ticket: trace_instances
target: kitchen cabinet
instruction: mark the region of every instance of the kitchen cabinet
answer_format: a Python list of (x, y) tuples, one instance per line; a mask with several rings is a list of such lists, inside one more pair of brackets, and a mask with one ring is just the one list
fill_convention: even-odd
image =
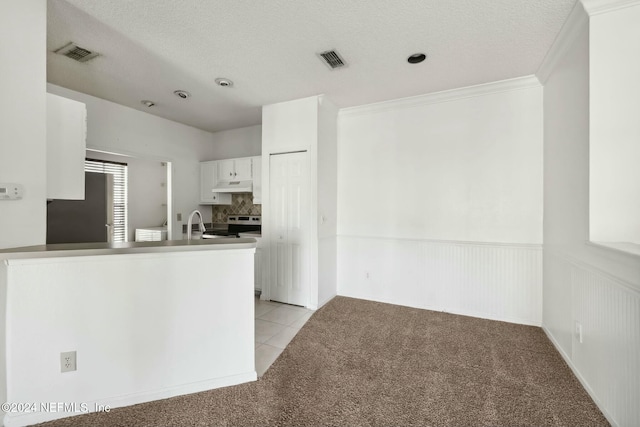
[(268, 267), (266, 245), (263, 240), (261, 234), (256, 234), (256, 232), (247, 232), (245, 233), (239, 233), (239, 237), (244, 238), (254, 238), (256, 241), (256, 250), (254, 256), (254, 288), (256, 292), (261, 291), (266, 284), (268, 271)]
[(244, 158), (221, 160), (218, 163), (218, 181), (247, 181), (252, 179), (252, 159), (250, 158)]
[(268, 266), (267, 262), (265, 246), (262, 237), (256, 237), (256, 246), (254, 270), (254, 284), (256, 291), (261, 291), (266, 283), (267, 271)]
[(231, 193), (214, 193), (212, 190), (216, 184), (218, 179), (218, 170), (220, 162), (216, 161), (200, 162), (200, 204), (207, 205), (231, 205)]
[(262, 156), (251, 157), (252, 165), (253, 187), (253, 204), (262, 204), (261, 200), (262, 196)]
[(85, 178), (84, 165), (86, 153), (86, 107), (84, 103), (47, 93), (47, 133), (46, 137), (47, 153), (47, 188), (46, 193), (48, 199), (85, 200)]

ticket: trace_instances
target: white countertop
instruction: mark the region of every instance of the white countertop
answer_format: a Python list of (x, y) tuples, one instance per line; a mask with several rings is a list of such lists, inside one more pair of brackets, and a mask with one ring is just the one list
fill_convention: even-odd
[(259, 231), (250, 231), (248, 232), (244, 232), (238, 233), (238, 236), (242, 237), (240, 238), (246, 237), (257, 238), (261, 238), (261, 232)]
[(56, 257), (87, 256), (121, 254), (195, 251), (210, 250), (226, 250), (256, 248), (256, 242), (254, 238), (235, 238), (229, 238), (186, 240), (170, 240), (147, 242), (96, 243), (58, 244), (42, 245), (22, 247), (0, 250), (0, 259), (50, 258)]

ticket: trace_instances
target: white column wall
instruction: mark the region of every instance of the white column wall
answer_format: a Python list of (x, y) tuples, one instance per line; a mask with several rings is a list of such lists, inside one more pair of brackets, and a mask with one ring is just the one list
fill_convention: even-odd
[(23, 200), (0, 201), (0, 248), (7, 248), (43, 244), (46, 238), (46, 0), (0, 1), (0, 85), (3, 95), (0, 99), (0, 115), (2, 119), (0, 129), (0, 183), (21, 183), (25, 189)]
[[(314, 96), (297, 100), (263, 106), (262, 127), (262, 182), (263, 186), (262, 201), (263, 205), (262, 218), (262, 237), (267, 248), (267, 262), (271, 263), (271, 254), (270, 247), (274, 237), (271, 225), (271, 213), (269, 209), (271, 197), (270, 192), (270, 154), (300, 151), (307, 151), (309, 162), (309, 185), (311, 208), (310, 228), (306, 236), (308, 246), (304, 251), (308, 259), (310, 283), (308, 308), (318, 308), (318, 240), (317, 225), (318, 175), (318, 96)], [(269, 285), (263, 287), (262, 298), (269, 299)], [(272, 282), (271, 268), (267, 268), (268, 283)]]
[[(589, 123), (599, 120), (600, 108), (590, 109), (590, 40), (597, 39), (598, 26), (593, 24), (605, 15), (588, 16), (579, 2), (542, 66), (540, 75), (544, 84), (544, 215), (543, 328), (613, 426), (636, 426), (640, 424), (640, 363), (640, 263), (637, 257), (589, 245), (589, 152), (590, 140)], [(576, 331), (576, 322), (582, 326), (582, 343)], [(627, 14), (629, 9), (625, 8), (613, 13)]]
[(590, 132), (590, 229), (592, 241), (609, 242), (630, 242), (640, 245), (640, 140), (640, 121), (638, 117), (640, 109), (640, 67), (640, 4), (615, 12), (599, 14), (591, 18), (590, 59), (590, 107), (591, 111)]
[(322, 306), (337, 294), (337, 163), (337, 121), (338, 109), (325, 97), (321, 97), (319, 101), (318, 118), (318, 128), (317, 171), (318, 175), (317, 182), (318, 260), (318, 306)]

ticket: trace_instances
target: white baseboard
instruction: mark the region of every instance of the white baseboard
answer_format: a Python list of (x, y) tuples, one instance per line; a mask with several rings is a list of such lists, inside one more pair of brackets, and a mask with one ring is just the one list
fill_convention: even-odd
[(77, 407), (82, 403), (86, 404), (87, 412), (44, 412), (22, 413), (7, 413), (4, 415), (3, 422), (4, 427), (20, 427), (92, 412), (96, 412), (96, 407), (107, 407), (111, 409), (119, 407), (129, 406), (142, 403), (219, 388), (240, 384), (257, 380), (257, 373), (254, 371), (245, 373), (202, 381), (161, 389), (108, 398), (87, 402), (77, 402)]
[(484, 319), (505, 322), (530, 326), (541, 327), (541, 323), (536, 319), (533, 320), (526, 318), (512, 316), (496, 315), (492, 313), (468, 310), (452, 310), (445, 308), (436, 306), (424, 305), (410, 305), (404, 304), (394, 301), (389, 301), (385, 299), (378, 299), (355, 294), (343, 293), (337, 295), (346, 297), (384, 303), (432, 311)]
[(497, 315), (490, 313), (481, 312), (475, 311), (455, 311), (440, 310), (436, 308), (425, 308), (428, 310), (435, 311), (439, 311), (459, 315), (491, 320), (537, 327), (541, 327), (541, 323), (537, 320), (523, 318), (511, 316), (507, 316)]
[(598, 407), (612, 427), (620, 427), (610, 414), (606, 411), (588, 383), (574, 365), (571, 359), (562, 348), (548, 329), (543, 325), (542, 328), (548, 338), (562, 357), (591, 398)]

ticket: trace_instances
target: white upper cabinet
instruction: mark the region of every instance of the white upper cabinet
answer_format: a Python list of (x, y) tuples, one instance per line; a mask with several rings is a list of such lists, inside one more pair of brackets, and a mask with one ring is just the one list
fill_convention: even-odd
[(218, 162), (218, 172), (217, 179), (220, 181), (229, 181), (234, 180), (235, 166), (235, 160), (223, 160)]
[(86, 107), (84, 103), (47, 93), (47, 199), (83, 200), (85, 196), (85, 181), (84, 164), (86, 152)]
[(262, 204), (261, 200), (262, 196), (262, 156), (251, 157), (252, 166), (253, 186), (253, 204)]
[(244, 181), (245, 180), (252, 180), (253, 177), (252, 172), (252, 159), (250, 158), (235, 159), (235, 172), (236, 174), (235, 179)]
[(222, 160), (218, 162), (218, 181), (246, 181), (252, 179), (252, 163), (251, 158), (240, 158), (236, 159)]
[(215, 204), (223, 204), (227, 205), (231, 204), (231, 194), (227, 193), (215, 193), (212, 191), (217, 182), (219, 162), (216, 161), (200, 162), (200, 204), (214, 205)]

